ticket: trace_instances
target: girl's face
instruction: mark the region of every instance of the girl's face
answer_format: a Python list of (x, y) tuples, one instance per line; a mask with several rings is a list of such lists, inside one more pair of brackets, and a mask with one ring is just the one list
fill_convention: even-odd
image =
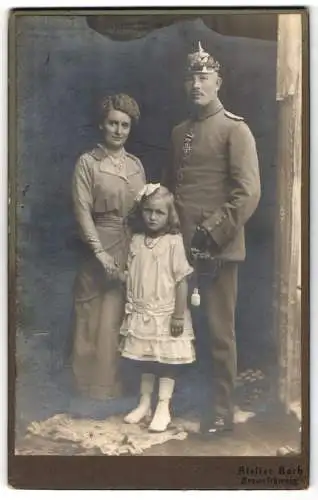
[(110, 110), (107, 116), (102, 124), (100, 128), (103, 132), (104, 136), (104, 141), (107, 148), (111, 150), (116, 150), (121, 149), (124, 145), (129, 135), (131, 127), (131, 118), (125, 113), (121, 111), (115, 110)]
[(161, 197), (152, 197), (154, 198), (147, 199), (143, 205), (142, 210), (142, 215), (147, 231), (151, 234), (155, 235), (159, 234), (163, 232), (167, 226), (168, 219), (169, 215), (169, 210), (166, 201)]

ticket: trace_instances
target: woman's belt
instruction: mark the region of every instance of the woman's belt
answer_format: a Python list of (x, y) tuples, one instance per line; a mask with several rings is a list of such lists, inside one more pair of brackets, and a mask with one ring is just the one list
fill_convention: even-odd
[(101, 226), (109, 226), (114, 227), (118, 226), (121, 227), (126, 225), (126, 218), (124, 217), (106, 213), (93, 213), (93, 219), (95, 224)]

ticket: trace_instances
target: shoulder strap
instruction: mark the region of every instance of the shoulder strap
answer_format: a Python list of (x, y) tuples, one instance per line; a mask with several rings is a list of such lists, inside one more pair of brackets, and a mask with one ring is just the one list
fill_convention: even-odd
[(234, 114), (226, 110), (224, 110), (224, 113), (227, 117), (236, 121), (244, 121), (244, 118), (240, 116)]

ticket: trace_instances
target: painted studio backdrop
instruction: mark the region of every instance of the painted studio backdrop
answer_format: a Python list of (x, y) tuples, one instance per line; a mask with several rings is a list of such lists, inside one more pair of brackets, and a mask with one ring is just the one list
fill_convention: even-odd
[[(145, 168), (148, 180), (155, 182), (160, 179), (162, 167), (167, 163), (171, 129), (188, 115), (182, 79), (184, 61), (194, 42), (200, 40), (204, 48), (220, 61), (223, 80), (220, 97), (226, 109), (245, 118), (255, 137), (259, 156), (262, 192), (260, 204), (246, 227), (247, 259), (240, 267), (237, 318), (238, 359), (239, 373), (261, 373), (263, 377), (255, 390), (243, 387), (239, 396), (241, 406), (265, 408), (271, 396), (272, 377), (277, 374), (277, 349), (273, 327), (274, 239), (277, 174), (277, 132), (278, 112), (276, 94), (277, 41), (226, 36), (209, 29), (200, 19), (180, 22), (149, 33), (138, 39), (127, 41), (116, 41), (92, 29), (84, 16), (57, 16), (22, 16), (17, 21), (17, 109), (18, 287), (17, 304), (18, 310), (16, 416), (16, 430), (23, 429), (32, 420), (44, 419), (60, 412), (67, 412), (94, 417), (102, 417), (114, 411), (122, 412), (126, 401), (112, 402), (112, 406), (85, 400), (74, 392), (68, 364), (73, 283), (81, 252), (71, 203), (71, 180), (76, 160), (81, 153), (92, 148), (99, 139), (96, 117), (97, 105), (101, 96), (121, 92), (134, 96), (141, 108), (141, 120), (128, 139), (127, 150), (140, 158)], [(175, 411), (195, 412), (200, 400), (204, 401), (206, 392), (205, 371), (209, 369), (203, 318), (198, 318), (200, 328), (197, 334), (198, 362), (182, 376), (176, 387)], [(128, 392), (136, 390), (134, 378), (126, 373), (123, 365), (123, 374), (129, 381)], [(253, 380), (245, 384), (253, 387)]]

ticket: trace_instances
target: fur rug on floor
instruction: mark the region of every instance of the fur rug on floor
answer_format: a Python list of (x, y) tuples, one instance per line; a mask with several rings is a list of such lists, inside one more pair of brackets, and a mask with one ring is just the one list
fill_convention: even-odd
[[(140, 424), (128, 424), (124, 423), (122, 416), (116, 416), (110, 417), (105, 420), (81, 419), (73, 418), (66, 414), (58, 414), (44, 421), (35, 421), (29, 424), (27, 431), (29, 435), (38, 436), (54, 441), (60, 441), (76, 443), (86, 450), (91, 450), (98, 449), (103, 455), (140, 455), (145, 450), (155, 445), (162, 444), (170, 440), (183, 440), (187, 438), (189, 432), (196, 433), (199, 429), (199, 423), (179, 418), (174, 419), (172, 423), (165, 432), (159, 433), (152, 433), (148, 431), (146, 423)], [(243, 423), (255, 415), (251, 412), (243, 412), (237, 408), (235, 414), (235, 423)]]

